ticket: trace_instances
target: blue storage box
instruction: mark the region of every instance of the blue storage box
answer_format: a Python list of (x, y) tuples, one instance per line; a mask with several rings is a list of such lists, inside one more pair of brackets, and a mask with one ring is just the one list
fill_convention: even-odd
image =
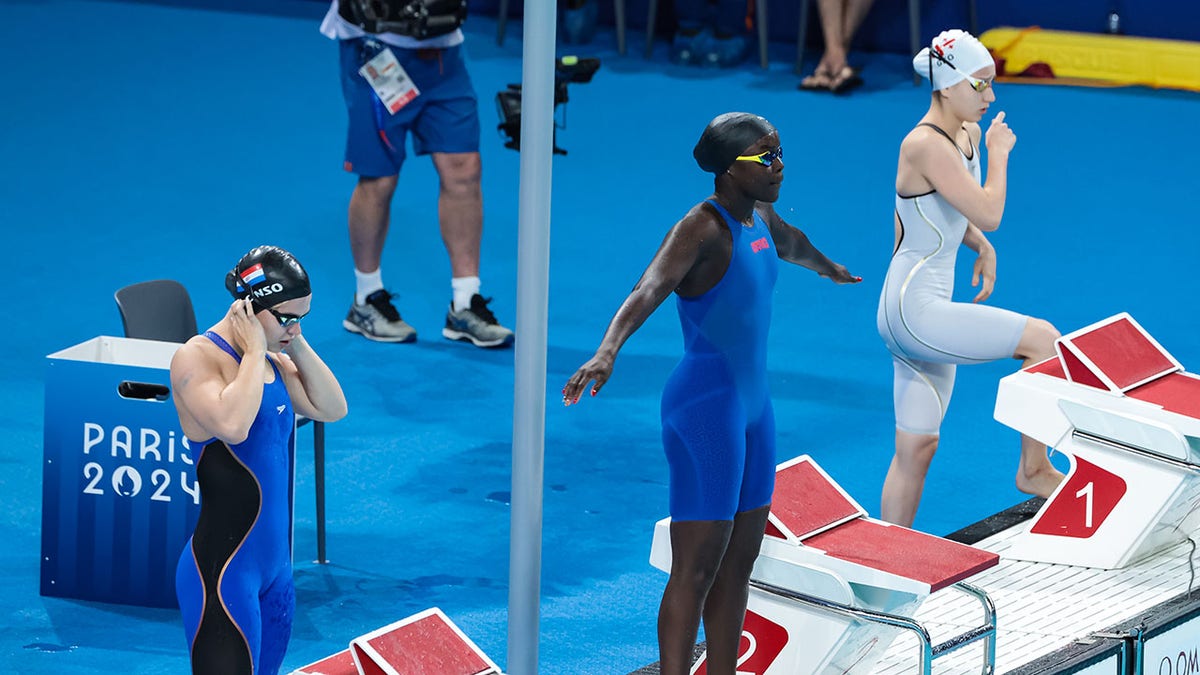
[(173, 579), (178, 558), (195, 525), (199, 510), (199, 495), (193, 462), (194, 456), (180, 429), (170, 390), (169, 363), (180, 344), (102, 336), (48, 355), (45, 388), (41, 595), (155, 607), (177, 607)]

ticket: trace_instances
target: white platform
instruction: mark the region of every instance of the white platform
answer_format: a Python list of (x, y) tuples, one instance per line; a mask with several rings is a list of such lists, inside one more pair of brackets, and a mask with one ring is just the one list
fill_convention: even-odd
[[(1000, 565), (974, 576), (971, 583), (985, 590), (995, 603), (998, 617), (997, 631), (996, 674), (1010, 672), (1116, 624), (1136, 619), (1152, 608), (1188, 590), (1190, 544), (1185, 542), (1122, 569), (1110, 570), (1013, 560), (1004, 557), (1012, 538), (1020, 533), (1025, 524), (1019, 524), (978, 542), (976, 546), (1002, 555)], [(937, 643), (978, 623), (978, 606), (957, 594), (934, 594), (918, 610), (915, 618), (928, 628)], [(875, 672), (884, 675), (907, 675), (916, 672), (916, 642), (903, 634), (891, 645)], [(939, 675), (978, 674), (979, 670), (979, 646), (969, 646), (935, 661), (933, 672)]]

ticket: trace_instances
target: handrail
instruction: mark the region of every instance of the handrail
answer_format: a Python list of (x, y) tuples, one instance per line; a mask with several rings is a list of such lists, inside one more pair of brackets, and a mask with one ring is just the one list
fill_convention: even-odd
[(932, 675), (932, 662), (935, 658), (982, 639), (985, 640), (982, 675), (993, 675), (995, 664), (995, 645), (996, 625), (994, 604), (983, 590), (964, 582), (956, 583), (953, 587), (978, 599), (983, 607), (985, 623), (934, 646), (927, 630), (918, 622), (908, 617), (854, 607), (789, 589), (755, 579), (750, 579), (750, 586), (776, 596), (819, 608), (832, 613), (908, 631), (916, 636), (921, 651), (919, 675)]

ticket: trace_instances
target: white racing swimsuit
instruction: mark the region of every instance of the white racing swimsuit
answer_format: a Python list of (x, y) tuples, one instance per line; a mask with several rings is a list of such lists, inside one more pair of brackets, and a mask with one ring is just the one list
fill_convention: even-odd
[[(1028, 319), (1025, 315), (980, 304), (952, 301), (956, 255), (967, 229), (968, 219), (935, 191), (913, 196), (896, 195), (896, 213), (900, 226), (900, 241), (889, 265), (877, 313), (877, 328), (894, 359), (894, 403), (897, 429), (918, 434), (937, 434), (949, 403), (954, 384), (956, 364), (983, 363), (1013, 356)], [(981, 177), (979, 151), (971, 144), (971, 156), (963, 155), (963, 162), (978, 182)], [(952, 139), (940, 129), (932, 127), (953, 143)]]

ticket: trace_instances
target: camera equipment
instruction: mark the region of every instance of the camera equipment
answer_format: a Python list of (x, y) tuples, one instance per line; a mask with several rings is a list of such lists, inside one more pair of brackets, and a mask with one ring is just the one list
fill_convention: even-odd
[[(589, 83), (600, 66), (600, 60), (596, 58), (581, 58), (573, 56), (565, 56), (555, 61), (555, 81), (554, 104), (556, 111), (560, 104), (565, 104), (569, 100), (567, 87), (569, 83)], [(504, 146), (520, 151), (522, 92), (520, 84), (509, 84), (507, 89), (501, 91), (496, 95), (496, 99), (500, 122), (496, 127), (508, 138)], [(566, 151), (554, 143), (553, 153), (567, 155)], [(562, 123), (556, 121), (555, 128), (565, 128), (565, 105), (564, 105)]]
[(339, 13), (344, 19), (368, 33), (377, 34), (390, 32), (419, 39), (435, 37), (449, 33), (460, 27), (465, 20), (467, 13), (467, 0), (339, 0)]

